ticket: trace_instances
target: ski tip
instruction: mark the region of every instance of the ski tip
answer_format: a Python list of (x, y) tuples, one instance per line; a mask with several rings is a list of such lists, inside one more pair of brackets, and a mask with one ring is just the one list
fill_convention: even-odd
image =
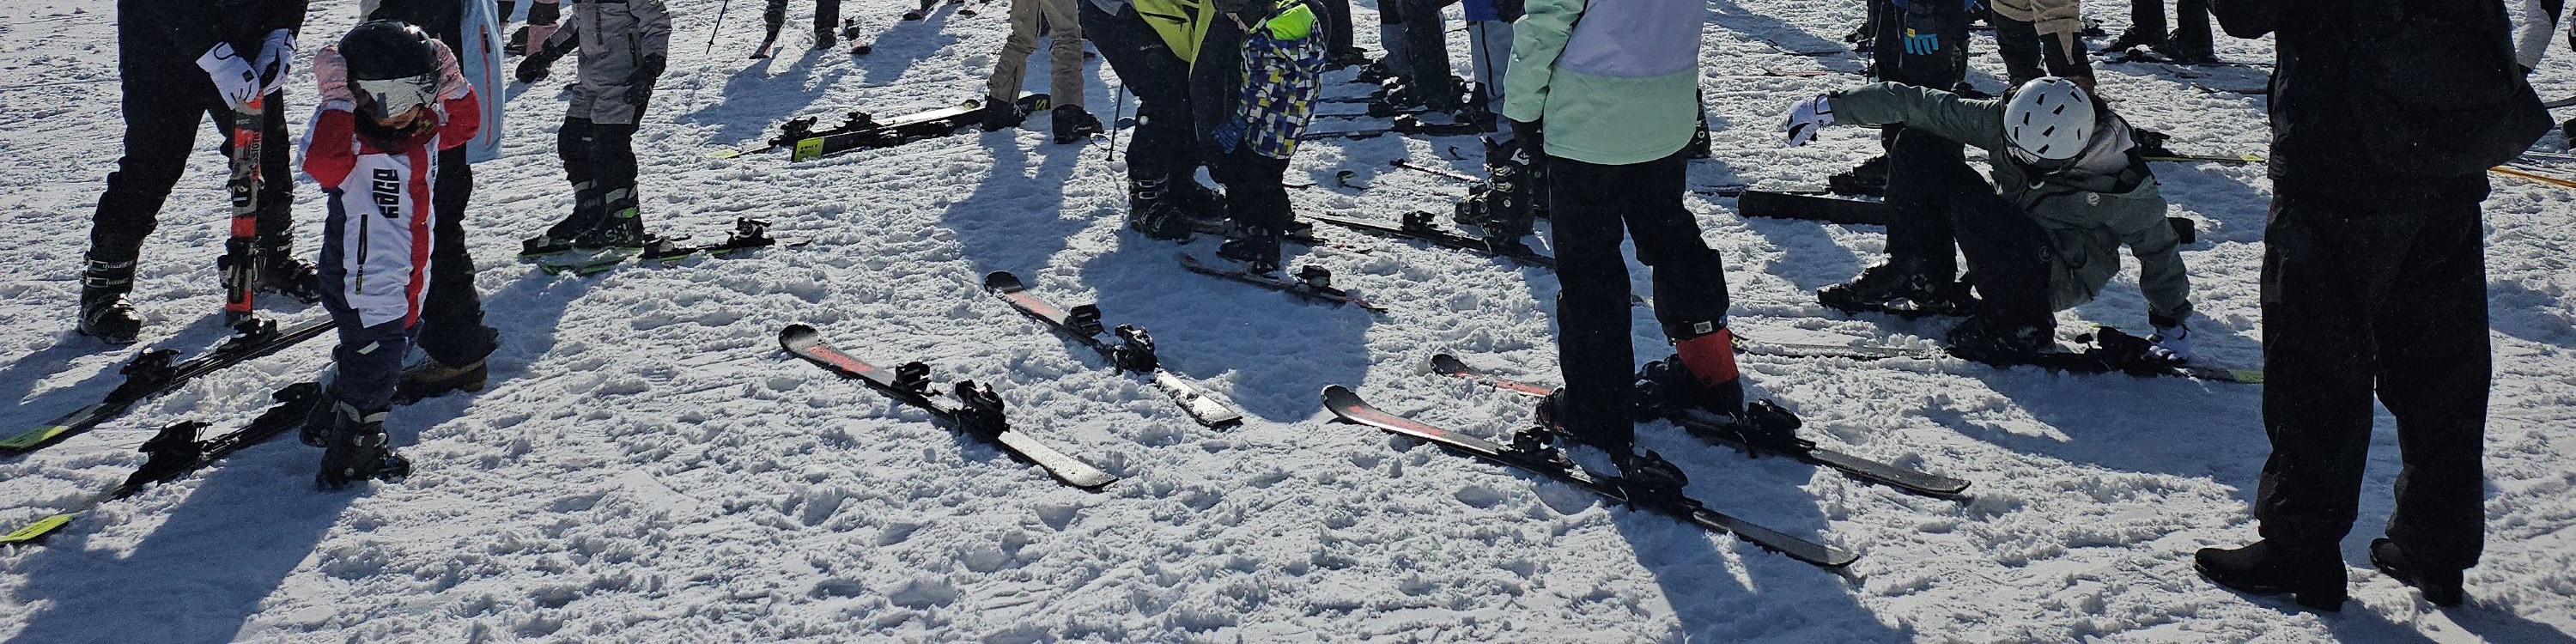
[(1348, 408), (1366, 406), (1365, 401), (1358, 396), (1354, 391), (1342, 385), (1335, 384), (1326, 386), (1320, 393), (1323, 404), (1337, 416), (1343, 416), (1343, 410)]
[(0, 544), (17, 545), (37, 542), (72, 521), (78, 514), (66, 513), (46, 517), (5, 535), (0, 535)]
[(8, 450), (12, 451), (29, 449), (41, 444), (67, 431), (67, 427), (60, 425), (47, 425), (23, 432), (0, 440), (0, 450)]
[(810, 325), (800, 322), (790, 324), (782, 328), (779, 334), (779, 339), (782, 349), (793, 351), (798, 347), (811, 345), (819, 339), (819, 330)]
[(1463, 373), (1471, 369), (1460, 359), (1453, 355), (1446, 353), (1437, 353), (1430, 358), (1434, 371), (1445, 375)]
[(984, 288), (991, 291), (1008, 292), (1023, 290), (1026, 286), (1020, 278), (1010, 271), (993, 271), (985, 276), (983, 282)]

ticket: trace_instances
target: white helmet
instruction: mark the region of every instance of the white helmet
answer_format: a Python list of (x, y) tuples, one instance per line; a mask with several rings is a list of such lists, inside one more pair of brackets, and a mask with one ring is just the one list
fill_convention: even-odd
[(2096, 109), (2091, 97), (2081, 86), (2065, 78), (2052, 76), (2038, 78), (2022, 84), (2007, 100), (2004, 113), (2005, 136), (2013, 156), (2027, 164), (2056, 165), (2075, 159), (2088, 145), (2096, 128)]

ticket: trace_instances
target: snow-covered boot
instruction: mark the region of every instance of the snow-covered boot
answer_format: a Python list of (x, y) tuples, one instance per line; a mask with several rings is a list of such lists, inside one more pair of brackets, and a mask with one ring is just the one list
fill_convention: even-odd
[(82, 290), (79, 302), (77, 328), (79, 332), (112, 344), (129, 344), (136, 341), (142, 321), (128, 301), (136, 268), (135, 261), (107, 262), (86, 258), (81, 276)]

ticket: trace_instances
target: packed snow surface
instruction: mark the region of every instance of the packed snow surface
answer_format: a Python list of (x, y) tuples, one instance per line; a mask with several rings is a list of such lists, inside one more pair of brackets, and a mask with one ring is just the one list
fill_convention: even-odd
[[(2496, 374), (2488, 442), (2488, 547), (2463, 608), (2439, 612), (2366, 563), (2365, 544), (2383, 528), (2399, 454), (2383, 413), (2356, 530), (2344, 543), (2356, 601), (2335, 616), (2218, 589), (2191, 572), (2191, 551), (2254, 538), (2248, 506), (2266, 449), (2258, 386), (1992, 368), (1950, 359), (1877, 362), (1745, 357), (1750, 384), (1806, 417), (1808, 437), (1837, 449), (1974, 481), (1971, 500), (1922, 499), (1779, 458), (1750, 459), (1653, 422), (1639, 436), (1693, 477), (1688, 492), (1717, 509), (1862, 554), (1840, 575), (1563, 485), (1329, 418), (1316, 392), (1343, 383), (1390, 411), (1495, 438), (1528, 422), (1526, 401), (1428, 373), (1434, 352), (1534, 381), (1554, 383), (1551, 274), (1455, 251), (1322, 230), (1367, 252), (1322, 249), (1300, 256), (1392, 309), (1381, 317), (1183, 272), (1171, 245), (1121, 230), (1124, 164), (1104, 144), (1053, 145), (1043, 123), (795, 164), (775, 155), (710, 160), (709, 151), (761, 141), (788, 117), (907, 113), (975, 98), (1007, 28), (1001, 5), (943, 5), (922, 22), (898, 21), (902, 0), (847, 4), (873, 54), (809, 50), (798, 2), (776, 59), (744, 60), (761, 31), (749, 2), (712, 39), (722, 0), (673, 0), (676, 55), (638, 139), (649, 226), (714, 239), (738, 216), (764, 217), (811, 246), (584, 277), (551, 277), (515, 260), (515, 244), (570, 208), (552, 142), (572, 64), (545, 83), (509, 87), (505, 157), (479, 166), (469, 228), (490, 323), (503, 332), (490, 389), (398, 408), (389, 426), (417, 475), (344, 493), (312, 490), (317, 451), (284, 438), (81, 519), (43, 545), (0, 552), (0, 633), (18, 642), (323, 641), (1615, 641), (2154, 640), (2569, 641), (2576, 627), (2576, 271), (2569, 270), (2576, 192), (2502, 178), (2485, 210)], [(112, 2), (0, 0), (0, 253), (12, 263), (0, 290), (0, 425), (12, 433), (99, 398), (138, 349), (202, 350), (221, 340), (215, 271), (226, 210), (210, 126), (144, 254), (136, 300), (147, 323), (141, 346), (114, 349), (70, 331), (87, 220), (121, 139)], [(1692, 164), (1693, 184), (1814, 185), (1875, 151), (1869, 130), (1836, 128), (1817, 145), (1785, 150), (1774, 129), (1795, 100), (1858, 82), (1859, 56), (1782, 54), (1836, 45), (1862, 12), (1857, 1), (1714, 0), (1701, 58), (1717, 158)], [(1694, 195), (1688, 205), (1729, 267), (1736, 327), (1755, 340), (1931, 346), (1947, 323), (1831, 314), (1809, 294), (1876, 261), (1881, 230), (1735, 217), (1733, 199)], [(197, 381), (65, 444), (0, 463), (0, 525), (21, 525), (123, 480), (152, 430), (185, 419), (238, 427), (281, 385), (314, 377), (326, 362), (327, 338)], [(2270, 185), (2257, 165), (2158, 164), (2174, 213), (2198, 221), (2202, 241), (2188, 246), (2204, 361), (2234, 367), (2260, 364), (2257, 283)], [(776, 330), (801, 320), (870, 362), (929, 361), (938, 380), (972, 379), (998, 388), (1017, 427), (1124, 478), (1098, 493), (1069, 489), (979, 441), (778, 351)], [(2267, 135), (2261, 67), (2099, 64), (2102, 91), (2129, 118), (2195, 153), (2262, 153)], [(1445, 213), (1464, 185), (1388, 165), (1395, 158), (1480, 172), (1475, 138), (1387, 138), (1308, 144), (1289, 172), (1298, 209), (1388, 220), (1415, 208)], [(1041, 295), (1153, 330), (1170, 368), (1246, 408), (1241, 428), (1203, 429), (1160, 393), (1018, 315), (977, 286), (990, 270), (1017, 271)], [(2098, 302), (2062, 315), (2061, 334), (2095, 322), (2144, 330), (2144, 302), (2125, 277)], [(311, 48), (354, 24), (353, 2), (316, 2), (303, 39)], [(2576, 57), (2557, 55), (2534, 78), (2546, 97), (2576, 93)], [(314, 249), (324, 208), (309, 181), (297, 191), (298, 238)], [(1971, 81), (1997, 91), (2002, 66), (1980, 34)], [(2270, 42), (2220, 39), (2222, 58), (2268, 64)], [(1666, 351), (1642, 308), (1633, 332), (1642, 360)], [(1104, 121), (1121, 112), (1106, 79), (1085, 96)], [(300, 69), (290, 99), (298, 133), (314, 92)], [(1360, 1), (1360, 43), (1375, 50), (1374, 1)], [(2117, 34), (2126, 9), (2099, 2), (2090, 13)], [(319, 309), (270, 303), (274, 316), (305, 320)]]

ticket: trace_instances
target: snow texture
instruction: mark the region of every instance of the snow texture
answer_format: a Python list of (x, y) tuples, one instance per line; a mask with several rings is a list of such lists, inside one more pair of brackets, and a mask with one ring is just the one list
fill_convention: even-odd
[[(2364, 545), (2382, 529), (2399, 456), (2383, 412), (2358, 525), (2344, 544), (2356, 602), (2335, 616), (2218, 589), (2190, 571), (2192, 550), (2254, 538), (2248, 505), (2264, 453), (2259, 386), (1991, 368), (1954, 360), (1744, 359), (1750, 383), (1806, 417), (1809, 437), (1840, 449), (1974, 481), (1971, 501), (1919, 499), (1779, 458), (1752, 460), (1652, 423), (1640, 438), (1693, 475), (1689, 493), (1722, 510), (1863, 554), (1840, 576), (1660, 516), (1605, 505), (1586, 492), (1328, 419), (1315, 392), (1346, 383), (1391, 411), (1498, 438), (1527, 420), (1525, 400), (1429, 375), (1426, 358), (1444, 350), (1510, 374), (1553, 383), (1552, 275), (1453, 251), (1324, 231), (1372, 250), (1301, 256), (1394, 310), (1377, 317), (1183, 272), (1170, 245), (1121, 231), (1123, 165), (1100, 144), (1052, 145), (1042, 123), (796, 164), (772, 155), (713, 161), (707, 151), (759, 141), (790, 116), (912, 112), (974, 98), (1007, 29), (1001, 6), (942, 5), (923, 22), (896, 21), (907, 1), (861, 0), (845, 8), (875, 51), (809, 50), (796, 28), (773, 60), (744, 60), (761, 31), (748, 5), (707, 46), (722, 0), (674, 0), (676, 59), (638, 138), (649, 226), (707, 240), (739, 216), (766, 217), (813, 246), (584, 277), (548, 277), (511, 254), (572, 202), (552, 149), (570, 62), (550, 82), (511, 87), (504, 158), (479, 166), (470, 230), (490, 322), (504, 333), (489, 390), (399, 408), (389, 429), (418, 467), (410, 481), (330, 494), (310, 488), (317, 452), (285, 438), (83, 518), (44, 545), (0, 553), (0, 634), (15, 642), (342, 641), (1982, 641), (2569, 641), (2576, 630), (2576, 287), (2567, 189), (2500, 178), (2486, 212), (2497, 375), (2488, 443), (2488, 550), (2461, 609), (2440, 611), (2366, 564)], [(209, 127), (144, 254), (137, 301), (147, 324), (140, 347), (114, 350), (69, 330), (89, 212), (120, 148), (113, 3), (0, 0), (0, 254), (13, 262), (0, 291), (0, 426), (13, 432), (98, 398), (135, 349), (199, 350), (217, 343), (223, 168)], [(1857, 1), (1713, 0), (1702, 64), (1717, 158), (1692, 165), (1693, 182), (1810, 185), (1874, 152), (1869, 131), (1837, 128), (1809, 148), (1783, 149), (1774, 128), (1790, 104), (1860, 78), (1767, 76), (1766, 69), (1858, 71), (1858, 56), (1781, 54), (1837, 44), (1862, 12)], [(1735, 218), (1732, 199), (1692, 196), (1689, 206), (1730, 266), (1737, 327), (1758, 340), (1929, 345), (1946, 324), (1831, 315), (1809, 295), (1875, 261), (1879, 229)], [(280, 385), (313, 377), (326, 361), (326, 339), (182, 387), (89, 434), (0, 466), (0, 525), (17, 526), (123, 479), (152, 429), (187, 418), (238, 426)], [(1017, 426), (1125, 478), (1097, 494), (1077, 490), (775, 349), (776, 329), (799, 320), (873, 362), (931, 361), (937, 378), (987, 381), (1008, 401)], [(2259, 364), (2257, 281), (2269, 184), (2257, 166), (2159, 164), (2175, 214), (2199, 221), (2203, 241), (2189, 246), (2206, 362)], [(1387, 165), (1400, 157), (1477, 172), (1474, 138), (1387, 138), (1304, 145), (1289, 175), (1300, 210), (1386, 219), (1413, 208), (1446, 212), (1462, 185)], [(2202, 154), (2263, 152), (2264, 124), (2260, 68), (2100, 64), (2102, 90), (2128, 118)], [(1249, 423), (1228, 431), (1197, 427), (1161, 394), (1019, 316), (976, 286), (990, 270), (1016, 270), (1041, 294), (1154, 330), (1171, 369), (1244, 406)], [(2128, 277), (2062, 320), (2144, 327), (2143, 301)], [(303, 41), (317, 45), (355, 23), (351, 2), (317, 2)], [(2546, 97), (2576, 93), (2576, 57), (2556, 56), (2534, 78)], [(312, 249), (324, 208), (310, 184), (298, 188), (299, 237)], [(2002, 66), (1981, 34), (1972, 82), (1999, 90)], [(2224, 59), (2269, 62), (2269, 41), (2220, 40)], [(1642, 360), (1665, 353), (1654, 325), (1641, 314), (1633, 329)], [(301, 68), (289, 100), (298, 132), (313, 91)], [(1090, 85), (1088, 103), (1107, 120), (1115, 112), (1111, 80)], [(1376, 49), (1373, 2), (1359, 3), (1360, 44)], [(2091, 12), (2117, 34), (2126, 9), (2102, 2)], [(1340, 70), (1330, 95), (1361, 94)], [(320, 311), (268, 303), (289, 319)], [(1336, 187), (1339, 168), (1368, 190)]]

